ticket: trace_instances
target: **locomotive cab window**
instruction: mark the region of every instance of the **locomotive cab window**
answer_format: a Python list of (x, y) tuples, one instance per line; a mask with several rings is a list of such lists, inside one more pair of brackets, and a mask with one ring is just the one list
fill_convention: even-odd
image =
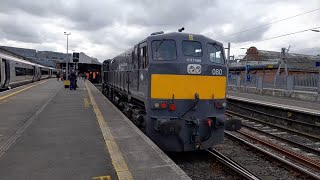
[(202, 50), (202, 46), (200, 42), (194, 41), (183, 41), (182, 44), (182, 49), (185, 56), (189, 56), (200, 57), (203, 55)]
[(146, 43), (143, 43), (139, 45), (139, 66), (140, 68), (138, 69), (144, 69), (146, 68), (148, 64), (147, 53), (147, 48)]
[(152, 46), (153, 58), (155, 60), (161, 61), (162, 60), (175, 60), (177, 55), (176, 54), (176, 44), (174, 40), (163, 39), (161, 40), (156, 40), (152, 42)]
[(210, 63), (211, 62), (220, 64), (224, 64), (225, 62), (223, 54), (222, 47), (218, 45), (209, 43), (207, 45), (208, 54)]

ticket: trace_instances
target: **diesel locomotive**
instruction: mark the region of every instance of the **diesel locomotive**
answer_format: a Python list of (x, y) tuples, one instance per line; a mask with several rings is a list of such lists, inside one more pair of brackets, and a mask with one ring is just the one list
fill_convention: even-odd
[(103, 93), (130, 119), (152, 140), (164, 151), (194, 151), (194, 150), (211, 148), (215, 145), (223, 142), (224, 138), (224, 130), (227, 122), (225, 117), (226, 99), (227, 65), (226, 67), (224, 49), (222, 44), (216, 41), (202, 35), (177, 32), (167, 33), (159, 32), (152, 34), (133, 47), (112, 59), (105, 60), (102, 67)]

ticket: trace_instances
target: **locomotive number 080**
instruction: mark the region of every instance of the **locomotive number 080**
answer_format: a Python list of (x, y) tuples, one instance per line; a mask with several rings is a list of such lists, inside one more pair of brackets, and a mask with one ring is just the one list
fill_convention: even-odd
[(222, 69), (212, 69), (212, 75), (222, 75), (223, 72)]

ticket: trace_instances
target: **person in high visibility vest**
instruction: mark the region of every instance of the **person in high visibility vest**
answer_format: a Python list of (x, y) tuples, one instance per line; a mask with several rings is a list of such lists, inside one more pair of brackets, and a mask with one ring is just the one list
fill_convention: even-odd
[(89, 79), (89, 73), (86, 72), (84, 77), (84, 81), (87, 79)]

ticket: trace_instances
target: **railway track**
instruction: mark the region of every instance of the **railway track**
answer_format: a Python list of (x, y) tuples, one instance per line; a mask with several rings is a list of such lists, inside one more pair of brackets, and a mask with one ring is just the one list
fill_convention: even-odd
[(225, 156), (216, 150), (212, 149), (213, 150), (206, 150), (206, 151), (214, 156), (217, 161), (218, 159), (218, 161), (226, 166), (231, 169), (238, 174), (239, 174), (239, 176), (244, 178), (247, 179), (256, 180), (260, 180), (260, 178), (255, 175), (251, 172), (237, 163), (231, 159)]
[(264, 138), (261, 138), (257, 136), (256, 135), (244, 130), (241, 130), (237, 132), (239, 133), (254, 141), (264, 145), (265, 146), (278, 152), (295, 161), (308, 167), (320, 172), (320, 161), (315, 160), (303, 155), (304, 154), (298, 153), (296, 152), (272, 142), (272, 141), (269, 140)]
[[(286, 130), (299, 133), (299, 135), (304, 134), (304, 136), (308, 136), (309, 138), (313, 138), (319, 141), (320, 139), (320, 126), (318, 122), (320, 119), (320, 117), (314, 115), (306, 114), (295, 114), (292, 112), (287, 111), (280, 113), (281, 109), (273, 109), (265, 110), (263, 106), (251, 107), (247, 104), (240, 104), (233, 102), (228, 102), (229, 107), (227, 112), (231, 110), (231, 111), (235, 111), (242, 114), (249, 114), (253, 118), (259, 116), (259, 119), (263, 119), (263, 122), (270, 125), (276, 125), (282, 128), (286, 128)], [(302, 129), (305, 133), (300, 132)], [(288, 113), (285, 116), (284, 113)]]
[[(235, 116), (237, 116), (246, 119), (263, 124), (264, 125), (278, 129), (284, 131), (289, 132), (296, 135), (302, 136), (306, 138), (311, 139), (311, 140), (320, 142), (320, 136), (318, 136), (306, 133), (293, 129), (289, 128), (279, 125), (269, 122), (253, 117), (246, 115), (235, 112), (230, 110), (226, 110), (226, 115)], [(318, 126), (317, 127), (318, 129)]]
[[(227, 116), (237, 116), (243, 118), (243, 128), (238, 133), (253, 141), (263, 145), (270, 149), (274, 150), (281, 154), (285, 157), (291, 159), (292, 161), (302, 165), (307, 168), (310, 168), (320, 173), (320, 138), (315, 136), (304, 133), (277, 125), (269, 123), (259, 119), (241, 114), (228, 110), (226, 113)], [(302, 137), (298, 136), (304, 136)]]
[[(287, 134), (287, 132), (280, 131), (278, 132), (273, 132), (273, 134), (251, 126), (244, 124), (242, 124), (242, 126), (253, 131), (263, 135), (268, 136), (274, 139), (276, 139), (291, 145), (295, 147), (305, 151), (313, 154), (316, 155), (320, 156), (320, 148), (317, 148), (311, 147), (305, 144), (299, 143), (295, 141), (294, 141), (289, 138), (291, 136), (287, 136), (285, 137), (279, 136), (282, 133)], [(280, 134), (278, 135), (276, 135), (276, 133)], [(314, 143), (316, 143), (315, 141)], [(319, 145), (320, 147), (320, 144)]]
[[(225, 143), (215, 146), (213, 150), (207, 150), (195, 152), (176, 153), (169, 155), (192, 179), (247, 179), (319, 179), (318, 175), (311, 172), (297, 165), (274, 154), (274, 152), (269, 152), (247, 141), (242, 138), (232, 135), (238, 132), (232, 132), (232, 134), (226, 131), (226, 136)], [(207, 156), (209, 152), (211, 156)]]
[[(288, 128), (283, 128), (272, 124), (266, 123), (260, 120), (258, 122), (256, 118), (254, 118), (245, 116), (234, 112), (229, 111), (225, 114), (228, 116), (232, 116), (235, 115), (244, 119), (243, 121), (242, 119), (242, 126), (254, 132), (273, 138), (300, 149), (318, 156), (320, 156), (320, 139), (316, 137), (307, 135), (305, 133), (295, 132), (297, 131), (291, 132), (293, 131), (286, 129)], [(302, 136), (303, 137), (298, 137), (298, 136)]]
[[(317, 162), (315, 162), (311, 159), (308, 159), (299, 155), (282, 149), (281, 152), (282, 155), (286, 155), (291, 157), (294, 156), (300, 159), (300, 162), (304, 161), (305, 162), (302, 164), (307, 164), (308, 167), (312, 167), (313, 171), (311, 171), (308, 169), (304, 167), (302, 167), (288, 160), (283, 158), (278, 155), (276, 155), (272, 152), (270, 152), (266, 150), (265, 149), (251, 143), (246, 140), (243, 139), (238, 136), (226, 131), (225, 130), (225, 135), (234, 139), (253, 149), (257, 152), (264, 155), (269, 157), (279, 162), (289, 168), (301, 174), (310, 179), (320, 179), (320, 176), (314, 172), (315, 171), (320, 172), (318, 168), (319, 168)], [(255, 137), (251, 135), (245, 133), (239, 130), (240, 134), (241, 134), (246, 136), (257, 142), (257, 141), (265, 146), (269, 147), (270, 148), (269, 144), (272, 146), (269, 142), (263, 142), (262, 140)]]

